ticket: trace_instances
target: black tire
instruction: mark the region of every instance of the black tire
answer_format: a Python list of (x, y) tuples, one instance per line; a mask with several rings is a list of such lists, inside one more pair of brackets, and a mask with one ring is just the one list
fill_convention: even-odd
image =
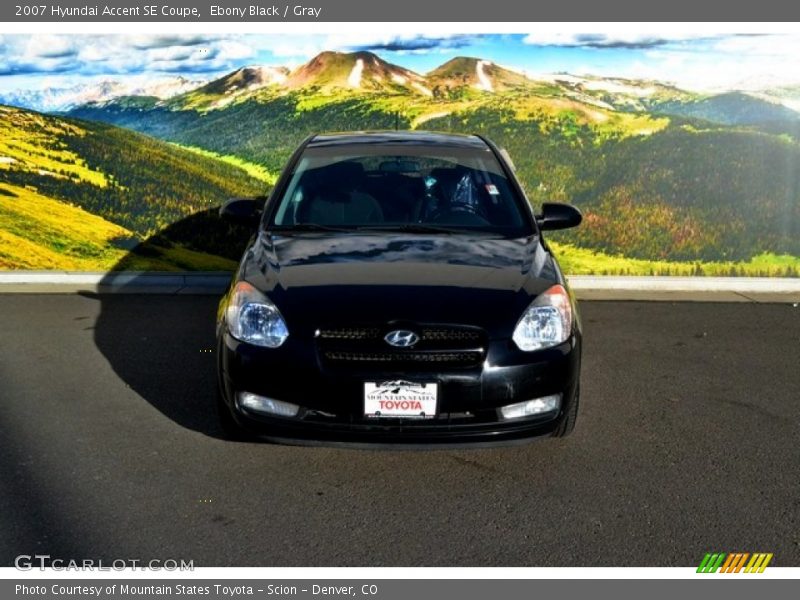
[(247, 441), (253, 438), (250, 433), (237, 423), (234, 419), (229, 408), (222, 398), (221, 392), (217, 388), (217, 399), (216, 404), (218, 419), (224, 438), (233, 441)]
[[(224, 438), (233, 441), (248, 441), (253, 439), (253, 436), (236, 422), (229, 407), (223, 398), (221, 375), (221, 364), (217, 363), (216, 407), (218, 419)], [(221, 342), (218, 343), (217, 355), (221, 356)]]
[(568, 411), (565, 417), (553, 434), (553, 437), (560, 438), (568, 436), (573, 432), (577, 418), (579, 406), (580, 390), (579, 385), (576, 390), (575, 395)]

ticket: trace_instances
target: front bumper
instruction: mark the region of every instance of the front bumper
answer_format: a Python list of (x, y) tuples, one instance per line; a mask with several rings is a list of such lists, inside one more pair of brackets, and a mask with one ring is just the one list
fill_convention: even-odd
[[(389, 370), (359, 365), (332, 367), (321, 361), (313, 345), (290, 337), (280, 349), (264, 349), (239, 342), (225, 332), (219, 338), (219, 380), (222, 399), (238, 425), (257, 435), (277, 442), (359, 445), (363, 444), (400, 445), (407, 447), (453, 445), (502, 445), (550, 435), (557, 431), (576, 398), (580, 366), (580, 336), (576, 333), (565, 343), (550, 349), (529, 353), (519, 351), (510, 340), (491, 341), (481, 366), (466, 369), (420, 370)], [(437, 383), (439, 391), (439, 413), (436, 419), (377, 419), (364, 417), (363, 388), (365, 381), (385, 381), (400, 378), (412, 381)], [(247, 391), (304, 407), (296, 418), (271, 417), (239, 407), (235, 399), (239, 391)], [(500, 419), (499, 407), (555, 393), (563, 394), (560, 410), (556, 413), (513, 420)]]

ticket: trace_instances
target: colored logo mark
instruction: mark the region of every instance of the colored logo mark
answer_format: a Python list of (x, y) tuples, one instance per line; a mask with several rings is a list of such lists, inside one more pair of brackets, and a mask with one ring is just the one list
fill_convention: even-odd
[(706, 553), (697, 570), (698, 573), (715, 573), (719, 571), (721, 573), (763, 573), (773, 558), (773, 553)]

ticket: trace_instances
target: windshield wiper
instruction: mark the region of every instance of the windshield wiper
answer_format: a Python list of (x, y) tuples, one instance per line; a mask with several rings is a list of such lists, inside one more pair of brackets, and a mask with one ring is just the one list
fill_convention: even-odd
[(415, 233), (439, 233), (454, 234), (475, 233), (467, 229), (458, 229), (420, 223), (404, 223), (402, 224), (392, 225), (358, 226), (358, 231), (395, 231)]
[(351, 232), (355, 230), (352, 228), (332, 226), (315, 223), (298, 223), (288, 226), (279, 226), (270, 228), (269, 231), (282, 233), (285, 232), (314, 232), (318, 231), (323, 232)]

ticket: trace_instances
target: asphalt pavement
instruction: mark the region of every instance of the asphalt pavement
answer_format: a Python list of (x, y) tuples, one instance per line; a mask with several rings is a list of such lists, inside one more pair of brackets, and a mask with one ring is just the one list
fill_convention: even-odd
[(19, 554), (46, 554), (60, 558), (192, 560), (202, 566), (691, 566), (709, 551), (773, 552), (775, 566), (800, 566), (800, 308), (789, 304), (581, 302), (585, 338), (581, 410), (574, 436), (516, 447), (478, 450), (384, 451), (279, 446), (223, 440), (214, 412), (213, 296), (55, 295), (0, 295), (0, 565), (10, 566)]

